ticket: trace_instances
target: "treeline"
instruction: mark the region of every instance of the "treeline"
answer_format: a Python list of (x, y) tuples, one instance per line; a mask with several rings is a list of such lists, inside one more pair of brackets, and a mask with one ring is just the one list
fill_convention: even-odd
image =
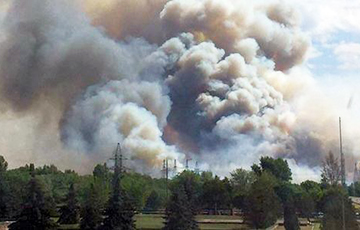
[(333, 230), (343, 229), (344, 223), (347, 230), (359, 229), (354, 208), (349, 197), (349, 191), (354, 191), (354, 185), (345, 188), (339, 184), (340, 178), (339, 162), (330, 152), (323, 165), (322, 182), (307, 181), (297, 184), (292, 183), (292, 174), (286, 160), (267, 157), (262, 157), (259, 164), (254, 164), (251, 170), (238, 169), (232, 172), (230, 177), (220, 178), (210, 172), (196, 173), (192, 171), (183, 171), (169, 181), (167, 190), (167, 183), (165, 179), (158, 179), (136, 173), (121, 172), (115, 168), (113, 173), (105, 164), (96, 166), (93, 171), (93, 175), (82, 176), (71, 170), (61, 171), (54, 166), (46, 166), (35, 168), (31, 164), (17, 169), (7, 170), (7, 164), (4, 158), (0, 156), (0, 218), (4, 220), (15, 220), (10, 229), (20, 229), (31, 216), (44, 225), (35, 229), (56, 229), (57, 225), (49, 217), (58, 217), (58, 224), (73, 224), (80, 223), (80, 229), (135, 229), (134, 215), (137, 211), (143, 213), (161, 210), (165, 210), (166, 215), (164, 229), (198, 229), (195, 217), (198, 213), (221, 214), (234, 214), (234, 210), (240, 211), (241, 217), (248, 225), (258, 229), (268, 227), (276, 223), (277, 219), (284, 218), (285, 229), (299, 230), (299, 217), (310, 219), (322, 215), (322, 229)]

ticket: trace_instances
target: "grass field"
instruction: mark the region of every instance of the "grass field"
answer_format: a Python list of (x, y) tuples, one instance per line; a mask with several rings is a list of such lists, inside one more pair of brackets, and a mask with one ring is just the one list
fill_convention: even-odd
[[(199, 224), (200, 229), (205, 230), (243, 230), (248, 229), (247, 227), (241, 224), (236, 224), (230, 223), (232, 224), (217, 223), (215, 222), (234, 221), (240, 221), (239, 217), (233, 216), (219, 216), (203, 215), (205, 216), (199, 215), (196, 219), (201, 222), (203, 223)], [(136, 216), (136, 223), (137, 229), (144, 230), (158, 230), (162, 228), (163, 226), (163, 222), (164, 220), (162, 215), (141, 215), (141, 214)], [(211, 223), (206, 223), (206, 224), (203, 222), (209, 222), (207, 221), (211, 221)]]
[[(240, 217), (236, 216), (225, 216), (216, 215), (218, 216), (210, 215), (200, 215), (196, 217), (196, 218), (199, 223), (200, 230), (245, 230), (250, 228), (242, 223)], [(135, 216), (136, 224), (136, 228), (140, 230), (160, 230), (163, 226), (164, 218), (163, 220), (163, 215), (153, 214), (139, 214)], [(64, 230), (78, 230), (80, 226), (76, 225), (63, 225), (58, 228)], [(317, 223), (313, 226), (301, 227), (301, 230), (320, 230), (320, 224)], [(284, 226), (279, 226), (273, 230), (284, 230)]]

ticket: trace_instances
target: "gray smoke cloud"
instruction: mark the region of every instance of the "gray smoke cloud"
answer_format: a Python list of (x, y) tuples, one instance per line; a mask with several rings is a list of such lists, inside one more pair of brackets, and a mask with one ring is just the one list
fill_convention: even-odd
[[(86, 162), (97, 162), (106, 160), (111, 154), (117, 142), (121, 142), (125, 153), (131, 160), (128, 165), (138, 171), (156, 175), (163, 159), (168, 158), (183, 162), (186, 156), (201, 161), (202, 169), (211, 169), (223, 175), (237, 167), (248, 167), (263, 155), (288, 158), (296, 172), (316, 172), (324, 154), (331, 148), (335, 148), (336, 136), (327, 134), (330, 129), (336, 129), (336, 124), (331, 119), (335, 113), (318, 90), (311, 75), (301, 65), (305, 60), (310, 41), (300, 29), (301, 16), (292, 8), (281, 1), (275, 1), (187, 0), (141, 0), (137, 1), (125, 0), (9, 0), (0, 6), (0, 98), (4, 124), (10, 115), (18, 119), (31, 118), (25, 122), (23, 129), (32, 129), (38, 139), (25, 141), (24, 149), (32, 145), (31, 151), (51, 159), (54, 155), (75, 156)], [(49, 137), (54, 138), (53, 150), (45, 154)], [(321, 110), (311, 107), (311, 100), (324, 104)], [(324, 114), (324, 110), (328, 112), (321, 121), (311, 114)], [(34, 122), (38, 124), (29, 128), (26, 124)], [(41, 135), (46, 129), (48, 136)]]

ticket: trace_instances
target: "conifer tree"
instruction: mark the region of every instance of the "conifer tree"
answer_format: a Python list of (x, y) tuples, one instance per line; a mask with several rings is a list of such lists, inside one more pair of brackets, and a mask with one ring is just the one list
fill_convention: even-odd
[(5, 180), (5, 173), (7, 169), (8, 164), (5, 160), (3, 156), (0, 155), (0, 219), (7, 217), (8, 213), (7, 207), (6, 204), (6, 196), (8, 193), (8, 188), (7, 184)]
[(296, 209), (294, 203), (291, 201), (287, 201), (284, 205), (284, 226), (286, 230), (300, 230), (300, 227), (298, 218), (296, 214)]
[(186, 194), (183, 186), (179, 186), (174, 189), (171, 198), (166, 209), (165, 225), (163, 230), (198, 230), (199, 228), (195, 219), (195, 214), (192, 210), (191, 205), (188, 198)]
[(276, 184), (276, 180), (272, 174), (263, 171), (257, 179), (251, 186), (246, 202), (245, 209), (246, 219), (253, 227), (258, 228), (267, 228), (276, 223), (278, 217), (280, 217), (281, 211), (281, 203), (279, 198), (275, 192), (274, 188)]
[(81, 216), (80, 229), (83, 230), (97, 230), (100, 225), (102, 218), (100, 209), (98, 205), (97, 194), (93, 184), (91, 184), (89, 194), (83, 205), (81, 212)]
[[(323, 205), (322, 209), (324, 213), (324, 217), (322, 220), (322, 224), (321, 228), (325, 230), (336, 230), (343, 229), (343, 225), (345, 224), (345, 230), (359, 230), (359, 225), (357, 221), (354, 208), (351, 201), (348, 197), (344, 189), (339, 186), (331, 186), (325, 193), (322, 201)], [(344, 222), (343, 217), (345, 217)]]
[(71, 183), (68, 194), (66, 198), (66, 200), (67, 204), (61, 208), (60, 212), (61, 212), (60, 218), (59, 218), (58, 222), (61, 224), (75, 224), (79, 222), (79, 209), (78, 200), (77, 200), (73, 182)]
[(31, 177), (30, 181), (28, 185), (28, 193), (26, 201), (23, 205), (22, 211), (16, 221), (9, 226), (9, 230), (47, 230), (56, 229), (56, 225), (50, 218), (49, 212), (46, 208), (45, 200), (41, 185), (35, 176), (34, 167), (33, 163), (30, 166), (30, 171)]

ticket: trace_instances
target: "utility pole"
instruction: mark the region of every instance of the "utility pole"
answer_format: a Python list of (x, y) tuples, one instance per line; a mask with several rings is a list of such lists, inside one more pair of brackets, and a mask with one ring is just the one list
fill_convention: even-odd
[(174, 171), (173, 175), (176, 176), (177, 172), (177, 162), (175, 158), (174, 161), (174, 165), (173, 169)]
[(198, 166), (198, 161), (196, 161), (194, 172), (197, 174), (201, 173), (200, 172), (199, 165)]
[[(341, 175), (341, 183), (344, 189), (346, 188), (345, 173), (345, 161), (342, 146), (342, 132), (341, 121), (341, 117), (339, 117), (339, 127), (340, 145), (340, 149), (341, 169), (340, 167)], [(346, 230), (345, 217), (345, 216), (344, 197), (341, 194), (342, 200), (342, 230)]]
[(168, 160), (167, 157), (164, 161), (163, 159), (163, 168), (162, 172), (163, 171), (166, 182), (166, 200), (168, 200), (168, 185), (169, 173), (169, 169)]
[(189, 161), (193, 159), (191, 158), (186, 158), (186, 160), (185, 169), (188, 170), (189, 168)]
[(340, 151), (341, 169), (340, 167), (341, 171), (341, 183), (343, 186), (344, 187), (346, 186), (345, 169), (345, 162), (343, 150), (342, 145), (342, 132), (341, 121), (341, 117), (339, 117), (339, 125), (340, 141)]

